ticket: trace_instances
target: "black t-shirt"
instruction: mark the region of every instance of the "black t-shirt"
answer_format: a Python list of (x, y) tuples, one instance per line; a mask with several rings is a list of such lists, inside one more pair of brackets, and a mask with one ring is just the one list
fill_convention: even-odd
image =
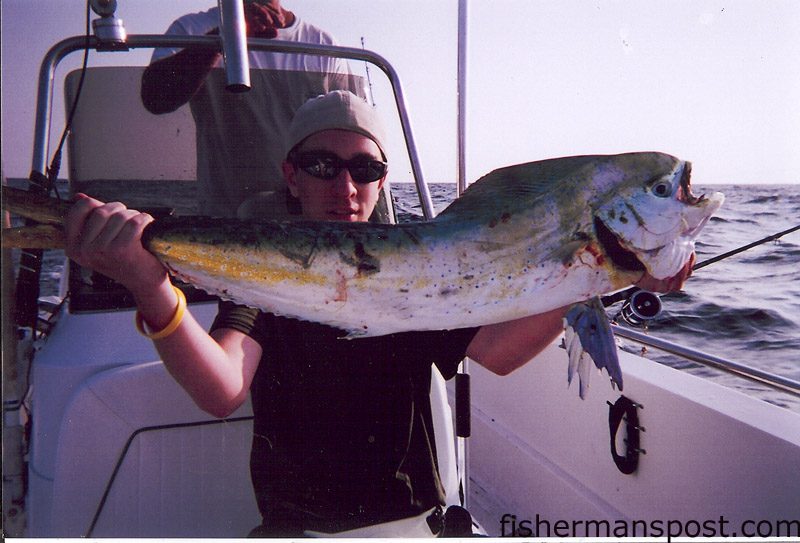
[(286, 523), (286, 515), (298, 519), (304, 529), (332, 532), (413, 516), (445, 502), (438, 472), (429, 397), (431, 364), (436, 364), (446, 379), (453, 376), (477, 328), (445, 331), (412, 332), (358, 339), (344, 339), (346, 332), (324, 325), (285, 318), (224, 302), (211, 329), (232, 328), (253, 337), (264, 349), (251, 389), (254, 418), (254, 434), (251, 458), (251, 473), (257, 501), (265, 522)]

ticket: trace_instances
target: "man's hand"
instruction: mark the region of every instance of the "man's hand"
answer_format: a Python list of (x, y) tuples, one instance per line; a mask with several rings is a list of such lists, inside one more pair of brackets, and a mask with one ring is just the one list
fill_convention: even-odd
[(276, 7), (271, 4), (264, 5), (259, 3), (253, 2), (245, 5), (245, 17), (248, 36), (258, 38), (266, 38), (271, 39), (277, 36), (279, 28), (285, 28), (288, 22), (287, 13), (283, 11), (280, 7)]
[(681, 290), (684, 283), (691, 275), (696, 258), (696, 254), (692, 253), (691, 258), (677, 274), (669, 278), (659, 280), (651, 276), (645, 272), (641, 279), (636, 283), (636, 287), (653, 292), (665, 293), (677, 291)]
[(153, 219), (150, 215), (126, 208), (122, 203), (116, 202), (106, 204), (82, 194), (77, 194), (75, 203), (67, 214), (65, 226), (67, 256), (82, 265), (109, 277), (126, 287), (134, 293), (146, 291), (163, 282), (167, 276), (165, 268), (154, 256), (143, 247), (141, 240), (144, 229)]

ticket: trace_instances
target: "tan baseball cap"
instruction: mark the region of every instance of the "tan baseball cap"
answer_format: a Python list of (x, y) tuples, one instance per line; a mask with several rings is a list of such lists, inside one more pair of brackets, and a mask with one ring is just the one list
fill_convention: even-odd
[(359, 133), (373, 140), (379, 147), (386, 159), (386, 153), (384, 144), (385, 134), (381, 121), (375, 109), (364, 99), (347, 90), (335, 90), (308, 100), (296, 112), (289, 128), (285, 143), (286, 155), (306, 138), (318, 132), (334, 129), (347, 130)]

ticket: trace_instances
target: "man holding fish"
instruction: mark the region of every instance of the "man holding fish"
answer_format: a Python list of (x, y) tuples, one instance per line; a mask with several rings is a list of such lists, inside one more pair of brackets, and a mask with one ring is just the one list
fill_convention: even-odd
[[(354, 530), (347, 535), (434, 535), (441, 528), (427, 521), (444, 500), (436, 457), (429, 398), (432, 363), (449, 379), (465, 354), (496, 374), (505, 375), (527, 362), (560, 335), (568, 304), (521, 318), (448, 330), (426, 329), (357, 338), (357, 334), (320, 323), (294, 319), (223, 301), (210, 333), (201, 327), (185, 307), (185, 297), (171, 283), (167, 268), (141, 243), (144, 230), (154, 219), (118, 203), (104, 203), (79, 194), (66, 220), (67, 255), (77, 262), (115, 279), (130, 290), (137, 303), (137, 326), (153, 340), (168, 370), (204, 411), (223, 418), (242, 405), (250, 391), (255, 418), (251, 470), (258, 506), (265, 520), (257, 535), (276, 536), (320, 535)], [(346, 91), (335, 91), (308, 101), (296, 114), (288, 133), (282, 170), (288, 189), (301, 203), (303, 220), (343, 223), (365, 223), (373, 211), (388, 170), (383, 131), (375, 111), (360, 98)], [(660, 291), (678, 290), (690, 273), (693, 255), (670, 278), (656, 279), (644, 271), (636, 271), (640, 287)], [(378, 275), (371, 260), (359, 254), (358, 273)], [(347, 284), (341, 277), (341, 292), (331, 303), (347, 303)]]

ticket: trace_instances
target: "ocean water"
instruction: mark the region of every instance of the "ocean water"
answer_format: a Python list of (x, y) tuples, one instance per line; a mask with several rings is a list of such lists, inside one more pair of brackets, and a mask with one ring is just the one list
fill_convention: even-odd
[[(779, 375), (800, 381), (800, 230), (772, 242), (768, 242), (695, 271), (681, 292), (662, 296), (663, 312), (648, 324), (646, 332), (653, 336)], [(693, 186), (693, 194), (718, 191), (727, 196), (724, 205), (705, 227), (696, 244), (697, 262), (722, 254), (800, 224), (800, 184), (792, 185), (721, 185)], [(765, 386), (649, 348), (645, 357), (707, 378), (778, 405), (800, 412), (800, 398), (770, 389)], [(395, 184), (393, 192), (400, 220), (410, 220), (422, 216), (414, 186), (409, 184)], [(455, 186), (451, 184), (432, 184), (431, 193), (437, 213), (456, 197)], [(622, 349), (642, 354), (640, 344), (623, 341)], [(611, 318), (619, 312), (620, 303), (607, 309)]]
[[(800, 381), (800, 231), (788, 235), (775, 242), (769, 242), (696, 271), (686, 284), (683, 292), (662, 296), (663, 312), (646, 327), (648, 334), (759, 369)], [(693, 193), (720, 191), (726, 195), (725, 204), (700, 235), (696, 248), (699, 262), (800, 224), (800, 184), (794, 185), (715, 185), (693, 187)], [(648, 358), (704, 377), (778, 405), (800, 412), (800, 398), (651, 349), (643, 354)], [(422, 216), (414, 185), (396, 182), (391, 190), (400, 221), (417, 220)], [(48, 250), (45, 254), (42, 285), (42, 296), (56, 295), (63, 267), (63, 252)], [(455, 185), (442, 183), (429, 186), (437, 213), (456, 197)], [(151, 200), (159, 201), (167, 195), (161, 183), (130, 196), (128, 204), (134, 206), (151, 204)], [(622, 342), (623, 349), (642, 354), (640, 344)], [(608, 309), (612, 318), (620, 310), (618, 303)], [(188, 190), (192, 183), (180, 186), (179, 192)], [(184, 204), (191, 198), (182, 192), (181, 200)]]

